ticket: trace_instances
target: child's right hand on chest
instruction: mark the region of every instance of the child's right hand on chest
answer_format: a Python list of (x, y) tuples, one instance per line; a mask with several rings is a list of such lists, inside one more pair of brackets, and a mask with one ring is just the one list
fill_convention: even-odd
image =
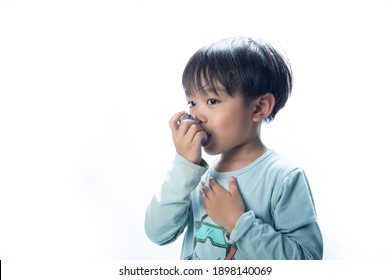
[(179, 120), (181, 116), (186, 112), (181, 111), (174, 114), (170, 120), (169, 123), (172, 132), (172, 136), (176, 150), (181, 156), (194, 163), (198, 165), (201, 161), (201, 142), (207, 135), (200, 125), (198, 121), (191, 119), (185, 119), (180, 124)]

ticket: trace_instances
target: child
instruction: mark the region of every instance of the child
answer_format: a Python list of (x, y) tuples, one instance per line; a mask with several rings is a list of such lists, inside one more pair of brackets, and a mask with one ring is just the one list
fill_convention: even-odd
[[(317, 221), (314, 204), (308, 181), (303, 170), (265, 146), (261, 140), (260, 129), (263, 121), (271, 121), (288, 100), (292, 86), (292, 73), (288, 62), (268, 42), (242, 37), (236, 37), (222, 40), (199, 50), (191, 58), (185, 68), (182, 81), (192, 118), (178, 122), (184, 111), (174, 114), (169, 123), (177, 153), (159, 193), (154, 196), (146, 212), (145, 231), (153, 242), (162, 245), (172, 242), (186, 229), (181, 255), (182, 259), (321, 259), (323, 252), (322, 236)], [(210, 167), (201, 157), (201, 146), (207, 154), (220, 156)]]

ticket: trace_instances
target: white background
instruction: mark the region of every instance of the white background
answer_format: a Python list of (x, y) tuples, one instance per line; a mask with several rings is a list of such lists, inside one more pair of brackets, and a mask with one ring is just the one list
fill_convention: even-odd
[(187, 108), (181, 85), (181, 73), (189, 57), (202, 46), (227, 36), (242, 35), (266, 39), (284, 50), (290, 59), (294, 72), (295, 82), (291, 98), (273, 122), (263, 128), (263, 137), (267, 146), (296, 161), (305, 169), (311, 184), (325, 245), (324, 259), (390, 259), (388, 187), (389, 143), (388, 122), (390, 115), (388, 108), (390, 44), (387, 38), (390, 22), (386, 1), (159, 1), (79, 0), (57, 1), (0, 1), (0, 259), (36, 258), (143, 259), (179, 259), (181, 239), (168, 246), (160, 247), (150, 242), (145, 235), (143, 225), (145, 209), (155, 190), (160, 186), (174, 153), (167, 121), (174, 112)]

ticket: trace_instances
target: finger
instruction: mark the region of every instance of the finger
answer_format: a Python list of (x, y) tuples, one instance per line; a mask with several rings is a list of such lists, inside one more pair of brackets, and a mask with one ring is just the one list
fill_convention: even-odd
[(193, 141), (193, 139), (196, 133), (201, 130), (201, 128), (198, 123), (197, 121), (193, 120), (186, 119), (181, 122), (177, 130), (179, 133), (180, 134), (183, 136), (187, 134), (190, 136), (190, 140)]
[(185, 112), (186, 111), (182, 111), (175, 113), (171, 118), (169, 121), (170, 129), (171, 127), (172, 132), (176, 131), (178, 127), (178, 123), (180, 116), (182, 116)]
[(207, 137), (207, 135), (206, 133), (201, 126), (197, 123), (193, 124), (192, 124), (188, 130), (187, 134), (191, 135), (192, 139), (192, 142), (200, 144), (203, 138)]
[(198, 131), (195, 135), (193, 139), (194, 142), (197, 143), (201, 144), (204, 138), (205, 139), (207, 137), (207, 133), (202, 129)]
[(212, 193), (212, 191), (210, 187), (206, 186), (202, 189), (205, 196), (206, 197), (208, 198)]
[(205, 208), (206, 213), (209, 214), (208, 212), (209, 208), (208, 204), (206, 203), (208, 202), (203, 201), (203, 205), (202, 203), (204, 210)]
[(237, 181), (235, 177), (229, 177), (228, 182), (230, 194), (233, 196), (237, 196), (238, 194), (240, 197), (240, 193), (238, 187)]
[(199, 189), (199, 191), (200, 195), (203, 200), (206, 198), (206, 195), (203, 188)]
[(226, 191), (214, 178), (210, 178), (210, 189), (215, 193), (222, 191), (223, 191), (227, 192)]
[(208, 182), (202, 181), (201, 184), (202, 184), (202, 188), (200, 189), (200, 193), (203, 199), (208, 198), (208, 195), (207, 197), (209, 190), (210, 192), (210, 186), (206, 183)]
[(209, 201), (209, 200), (204, 189), (205, 188), (201, 188), (199, 191), (201, 198), (202, 198), (203, 206), (207, 212)]

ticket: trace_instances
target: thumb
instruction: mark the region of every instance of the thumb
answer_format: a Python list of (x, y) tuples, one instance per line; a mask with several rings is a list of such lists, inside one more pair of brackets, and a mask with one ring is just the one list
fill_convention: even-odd
[(240, 196), (240, 191), (239, 193), (237, 181), (235, 177), (229, 177), (228, 181), (229, 189), (230, 192), (232, 196), (238, 196), (236, 195)]

